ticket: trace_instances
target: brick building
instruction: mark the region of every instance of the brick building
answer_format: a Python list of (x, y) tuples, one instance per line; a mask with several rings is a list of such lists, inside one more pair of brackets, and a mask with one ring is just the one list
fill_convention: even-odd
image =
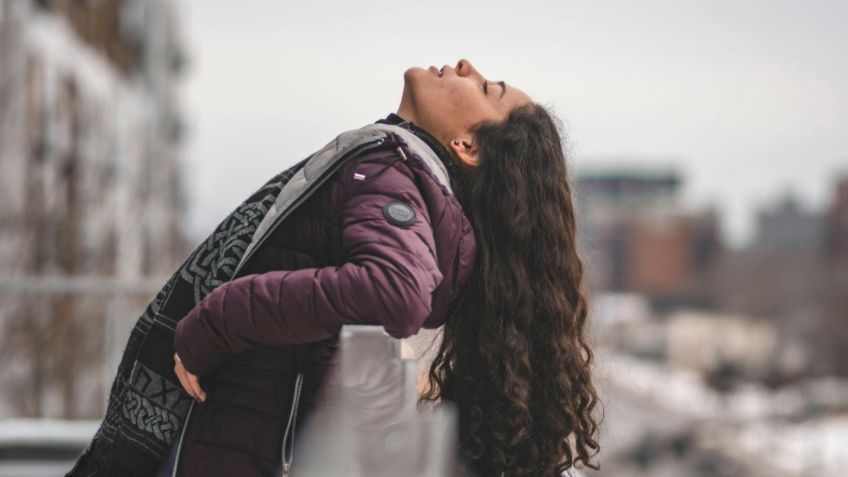
[(622, 167), (579, 171), (575, 182), (580, 222), (582, 247), (587, 258), (590, 277), (596, 289), (604, 291), (642, 293), (649, 297), (654, 305), (661, 307), (679, 304), (706, 306), (711, 304), (710, 272), (720, 247), (717, 214), (713, 211), (692, 211), (682, 207), (679, 198), (679, 190), (682, 180), (674, 170), (657, 170)]

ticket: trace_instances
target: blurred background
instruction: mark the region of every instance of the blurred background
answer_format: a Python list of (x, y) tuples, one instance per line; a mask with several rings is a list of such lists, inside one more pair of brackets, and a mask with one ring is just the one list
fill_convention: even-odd
[(452, 64), (466, 57), (488, 78), (517, 85), (562, 118), (580, 217), (581, 247), (588, 272), (593, 306), (590, 320), (603, 406), (601, 470), (588, 476), (838, 476), (848, 464), (848, 61), (848, 4), (840, 1), (737, 0), (698, 3), (654, 0), (593, 2), (348, 2), (176, 0), (0, 0), (0, 475), (62, 475), (96, 429), (129, 330), (156, 290), (216, 223), (267, 178), (309, 155), (341, 132), (363, 126), (397, 110), (407, 67)]

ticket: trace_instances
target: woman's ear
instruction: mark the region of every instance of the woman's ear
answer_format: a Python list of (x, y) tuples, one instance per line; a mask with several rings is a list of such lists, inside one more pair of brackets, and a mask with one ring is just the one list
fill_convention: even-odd
[(469, 167), (477, 167), (479, 160), (477, 146), (473, 144), (473, 142), (461, 137), (451, 141), (449, 145), (456, 157), (465, 165)]

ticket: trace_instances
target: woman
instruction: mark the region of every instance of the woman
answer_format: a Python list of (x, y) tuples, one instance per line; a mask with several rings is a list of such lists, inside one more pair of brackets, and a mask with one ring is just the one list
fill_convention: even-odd
[[(597, 399), (588, 370), (592, 354), (582, 337), (587, 305), (582, 290), (582, 266), (575, 249), (575, 217), (558, 128), (546, 111), (516, 87), (484, 78), (466, 59), (453, 66), (408, 69), (399, 110), (367, 130), (385, 133), (370, 150), (354, 149), (322, 185), (275, 228), (274, 212), (290, 184), (274, 190), (261, 222), (251, 217), (251, 244), (229, 231), (227, 220), (217, 230), (238, 253), (217, 258), (226, 283), (194, 286), (194, 298), (172, 307), (175, 285), (162, 291), (163, 303), (153, 307), (151, 329), (164, 322), (174, 333), (174, 371), (149, 392), (156, 359), (140, 360), (113, 388), (116, 426), (103, 426), (70, 475), (99, 475), (98, 470), (151, 476), (142, 469), (171, 451), (156, 475), (268, 475), (289, 471), (297, 416), (310, 413), (343, 324), (380, 324), (396, 339), (444, 325), (444, 337), (429, 373), (431, 387), (423, 399), (455, 401), (459, 410), (461, 447), (475, 475), (557, 475), (577, 462), (592, 467), (589, 450), (598, 450), (592, 411)], [(157, 399), (175, 379), (194, 400), (185, 411), (178, 401), (163, 404), (160, 412), (182, 429), (141, 446), (136, 431), (148, 431), (151, 413), (139, 414), (126, 395), (156, 410)], [(209, 263), (196, 251), (181, 270), (183, 278)], [(147, 456), (127, 462), (130, 451), (111, 451), (126, 434), (127, 448), (147, 449)], [(162, 353), (156, 346), (142, 347), (137, 354)], [(315, 155), (346, 141), (342, 135)]]
[(524, 93), (509, 85), (488, 81), (466, 61), (461, 59), (455, 71), (444, 67), (441, 79), (416, 78), (414, 69), (407, 72), (404, 100), (398, 113), (438, 136), (450, 149), (453, 161), (465, 167), (458, 168), (456, 195), (475, 230), (477, 257), (471, 278), (444, 326), (443, 339), (430, 371), (430, 388), (424, 399), (446, 398), (458, 404), (462, 448), (477, 476), (557, 475), (579, 461), (592, 469), (590, 450), (597, 451), (596, 423), (591, 414), (598, 400), (588, 367), (593, 356), (582, 335), (588, 306), (582, 287), (583, 268), (577, 252), (575, 211), (558, 127), (543, 107), (532, 103)]

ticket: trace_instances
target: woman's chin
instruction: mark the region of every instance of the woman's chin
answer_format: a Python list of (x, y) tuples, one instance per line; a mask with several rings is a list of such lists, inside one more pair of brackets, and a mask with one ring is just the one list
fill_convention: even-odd
[(418, 81), (429, 79), (438, 79), (438, 69), (434, 72), (432, 67), (428, 68), (424, 68), (415, 66), (407, 69), (404, 74), (404, 78), (405, 82)]

